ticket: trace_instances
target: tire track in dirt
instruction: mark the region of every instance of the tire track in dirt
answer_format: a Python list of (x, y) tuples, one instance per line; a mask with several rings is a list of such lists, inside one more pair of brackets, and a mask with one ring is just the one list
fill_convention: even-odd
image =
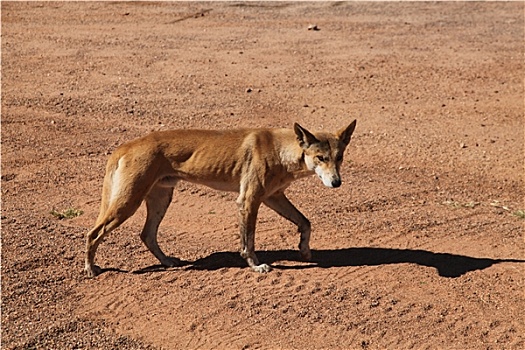
[[(446, 306), (442, 309), (437, 306), (439, 300), (426, 305), (413, 295), (421, 294), (419, 286), (406, 289), (406, 283), (412, 278), (423, 280), (430, 278), (425, 284), (435, 283), (442, 279), (434, 272), (428, 273), (416, 267), (390, 267), (360, 267), (356, 269), (342, 267), (325, 269), (313, 268), (308, 269), (276, 270), (270, 275), (255, 275), (246, 269), (229, 268), (207, 271), (177, 269), (159, 273), (162, 277), (142, 275), (119, 274), (107, 277), (120, 279), (112, 289), (118, 286), (118, 291), (104, 293), (87, 299), (87, 303), (100, 302), (107, 304), (98, 315), (104, 319), (108, 317), (126, 334), (142, 334), (138, 328), (125, 320), (133, 314), (135, 325), (150, 322), (158, 326), (141, 335), (155, 344), (155, 339), (162, 339), (171, 344), (182, 344), (200, 348), (241, 347), (248, 344), (253, 347), (250, 338), (260, 330), (261, 324), (270, 329), (289, 326), (297, 331), (297, 339), (285, 340), (277, 336), (274, 342), (265, 343), (276, 346), (305, 344), (298, 339), (306, 335), (306, 331), (317, 332), (316, 323), (321, 322), (332, 325), (337, 329), (342, 328), (349, 337), (343, 344), (355, 344), (363, 337), (358, 334), (376, 334), (381, 327), (373, 318), (364, 322), (362, 316), (378, 309), (390, 316), (380, 322), (385, 325), (398, 318), (397, 323), (408, 325), (415, 319), (428, 320), (428, 316), (422, 316), (432, 311), (431, 320), (444, 320), (449, 312)], [(153, 293), (151, 300), (121, 285), (127, 279), (136, 279), (137, 277), (156, 284), (148, 289)], [(200, 317), (192, 316), (191, 311), (183, 305), (192, 305), (192, 300), (208, 299), (215, 306), (214, 310), (200, 309)], [(398, 286), (388, 292), (374, 285), (378, 280), (371, 277), (378, 269), (387, 269), (391, 277), (383, 280), (384, 285)], [(468, 328), (470, 323), (455, 318), (445, 322), (443, 327)], [(391, 337), (389, 343), (398, 346), (411, 346), (407, 339)], [(198, 283), (186, 281), (193, 273), (205, 278)], [(155, 304), (155, 300), (165, 300), (165, 306), (174, 311), (169, 312)], [(170, 293), (155, 290), (169, 281)], [(401, 278), (397, 284), (392, 282), (405, 274), (399, 272), (413, 271), (410, 277)], [(343, 307), (339, 309), (334, 301), (343, 302)], [(321, 305), (325, 305), (327, 312), (322, 312)], [(172, 274), (182, 275), (172, 280)], [(177, 329), (186, 335), (177, 335)], [(131, 280), (130, 286), (137, 284)], [(162, 333), (168, 329), (170, 334)]]

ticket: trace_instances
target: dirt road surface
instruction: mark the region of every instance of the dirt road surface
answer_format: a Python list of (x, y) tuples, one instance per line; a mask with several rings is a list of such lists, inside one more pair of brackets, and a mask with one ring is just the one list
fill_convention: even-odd
[[(2, 2), (2, 187), (2, 349), (521, 349), (525, 348), (524, 247), (524, 2), (419, 2), (415, 3), (339, 2), (183, 3), (167, 2)], [(299, 240), (296, 228), (264, 207), (259, 214), (256, 248), (262, 261), (273, 263), (274, 271), (264, 275), (250, 271), (238, 254), (239, 241), (235, 195), (186, 184), (180, 185), (160, 230), (160, 244), (167, 253), (189, 262), (183, 268), (163, 269), (138, 238), (145, 216), (144, 208), (103, 242), (96, 260), (107, 271), (93, 280), (83, 274), (84, 235), (94, 224), (98, 211), (103, 174), (107, 157), (119, 144), (158, 129), (189, 128), (290, 127), (296, 121), (313, 130), (336, 130), (357, 118), (357, 130), (346, 153), (342, 188), (328, 189), (315, 177), (300, 180), (287, 191), (290, 198), (312, 222), (313, 262), (301, 262), (296, 248)]]

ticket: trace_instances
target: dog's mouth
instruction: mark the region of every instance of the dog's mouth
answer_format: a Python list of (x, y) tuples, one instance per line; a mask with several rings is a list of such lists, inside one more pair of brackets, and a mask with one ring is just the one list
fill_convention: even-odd
[(326, 187), (331, 188), (336, 188), (340, 187), (342, 183), (341, 179), (337, 176), (333, 176), (332, 174), (326, 174), (328, 173), (322, 171), (322, 169), (318, 168), (316, 168), (316, 174)]
[(328, 178), (321, 176), (323, 175), (318, 175), (318, 176), (326, 187), (331, 188), (337, 188), (341, 186), (342, 182), (341, 180), (337, 178), (335, 179), (326, 179)]

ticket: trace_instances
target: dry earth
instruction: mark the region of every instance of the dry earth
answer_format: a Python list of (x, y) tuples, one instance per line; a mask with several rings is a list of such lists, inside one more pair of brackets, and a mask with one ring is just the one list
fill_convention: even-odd
[[(2, 2), (2, 349), (523, 349), (525, 345), (524, 264), (524, 2), (394, 3), (359, 2), (301, 3), (251, 3)], [(298, 181), (289, 190), (289, 196), (313, 223), (313, 263), (298, 261), (296, 228), (265, 208), (260, 213), (256, 246), (262, 259), (276, 267), (270, 274), (252, 273), (239, 257), (234, 196), (187, 184), (180, 186), (161, 228), (160, 239), (164, 250), (189, 262), (182, 268), (162, 269), (137, 237), (144, 219), (143, 208), (100, 246), (98, 261), (107, 271), (93, 280), (83, 275), (84, 236), (96, 219), (106, 158), (118, 144), (155, 130), (175, 128), (289, 127), (295, 120), (312, 129), (336, 129), (357, 118), (357, 131), (347, 151), (341, 189), (328, 190), (314, 177)], [(52, 214), (70, 209), (84, 212), (79, 217), (60, 219)]]

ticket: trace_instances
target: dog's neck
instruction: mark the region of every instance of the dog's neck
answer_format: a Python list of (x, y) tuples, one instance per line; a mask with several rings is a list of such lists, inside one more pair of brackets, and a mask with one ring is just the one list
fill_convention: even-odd
[(293, 147), (288, 147), (280, 151), (279, 155), (281, 164), (285, 167), (288, 173), (292, 174), (295, 179), (304, 177), (312, 174), (315, 172), (308, 170), (305, 161), (305, 156), (303, 150), (298, 144)]
[(308, 168), (305, 162), (305, 155), (303, 150), (301, 148), (301, 155), (298, 166), (300, 167), (300, 170), (293, 172), (294, 176), (295, 179), (304, 177), (309, 176), (315, 173), (314, 171), (308, 169)]

